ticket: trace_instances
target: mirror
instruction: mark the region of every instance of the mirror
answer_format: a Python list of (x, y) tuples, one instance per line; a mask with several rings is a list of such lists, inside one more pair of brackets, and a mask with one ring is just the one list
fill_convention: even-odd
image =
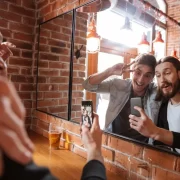
[[(151, 43), (154, 38), (153, 31), (153, 26), (156, 20), (155, 19), (152, 12), (149, 13), (143, 12), (140, 14), (136, 14), (139, 9), (135, 9), (135, 7), (129, 3), (126, 5), (126, 0), (117, 0), (117, 4), (110, 8), (106, 3), (110, 1), (103, 1), (101, 9), (98, 5), (101, 1), (96, 1), (82, 7), (76, 9), (75, 23), (74, 52), (80, 51), (81, 56), (77, 58), (74, 55), (73, 64), (73, 76), (72, 103), (71, 120), (73, 121), (80, 122), (81, 118), (81, 100), (93, 100), (93, 107), (94, 111), (98, 113), (99, 117), (100, 123), (101, 128), (109, 132), (115, 134), (110, 129), (111, 127), (105, 128), (105, 116), (106, 112), (110, 99), (109, 93), (93, 93), (85, 90), (81, 85), (84, 79), (93, 74), (99, 72), (101, 72), (117, 63), (130, 63), (138, 55), (137, 46), (138, 41), (140, 40), (143, 32), (145, 31), (147, 35), (147, 38)], [(98, 35), (101, 35), (100, 52), (92, 54), (87, 53), (87, 38), (86, 40), (89, 25), (93, 15), (93, 11), (95, 13), (96, 25)], [(136, 33), (133, 39), (126, 37), (126, 41), (130, 40), (131, 46), (128, 44), (124, 44), (125, 40), (121, 41), (120, 33), (120, 29), (123, 25), (124, 21), (124, 17), (122, 17), (122, 13), (125, 17), (125, 11), (127, 5), (128, 9), (127, 11), (130, 17), (134, 19), (132, 23), (132, 27)], [(134, 141), (138, 141), (141, 143), (147, 143), (146, 139), (141, 140), (131, 136), (126, 135), (126, 133), (119, 133), (118, 136)], [(158, 29), (161, 29), (163, 39), (165, 40), (165, 26), (158, 24)], [(120, 77), (122, 79), (131, 78), (133, 74), (127, 73)], [(111, 9), (104, 11), (101, 10), (106, 7)], [(132, 41), (136, 42), (132, 46)], [(163, 56), (163, 54), (159, 54), (159, 56)], [(108, 79), (115, 78), (113, 76)], [(128, 118), (127, 123), (129, 124)], [(114, 109), (117, 107), (113, 107)], [(160, 145), (157, 147), (161, 147)]]
[(38, 65), (37, 86), (37, 109), (46, 113), (63, 118), (64, 119), (68, 119), (69, 90), (70, 72), (71, 47), (72, 35), (72, 31), (73, 13), (72, 11), (65, 14), (59, 16), (42, 24), (40, 24), (39, 29), (38, 58), (37, 67)]
[[(155, 22), (155, 19), (152, 13), (141, 13), (141, 8), (136, 8), (131, 3), (124, 0), (111, 1), (107, 0), (96, 0), (67, 13), (59, 16), (40, 25), (39, 34), (39, 50), (37, 66), (38, 64), (37, 91), (37, 109), (52, 115), (68, 120), (79, 123), (81, 120), (81, 100), (93, 100), (93, 110), (98, 113), (100, 118), (100, 125), (103, 130), (105, 126), (105, 116), (109, 101), (109, 95), (100, 93), (92, 93), (84, 90), (82, 84), (85, 78), (94, 73), (100, 72), (117, 63), (129, 63), (137, 56), (138, 52), (135, 46), (124, 45), (119, 32), (121, 27), (123, 26), (124, 20), (122, 13), (126, 14), (128, 12), (130, 18), (134, 19), (131, 25), (135, 28), (136, 32), (135, 38), (136, 42), (140, 39), (143, 32), (146, 32), (148, 41), (151, 42), (155, 38), (154, 36), (153, 29), (161, 29), (164, 40), (165, 40), (165, 30), (166, 26), (159, 24), (152, 28), (152, 26)], [(88, 26), (93, 16), (93, 11), (97, 26), (97, 33), (101, 36), (100, 51), (101, 52), (92, 54), (87, 52), (87, 32), (89, 31)], [(125, 73), (121, 78), (122, 79), (130, 78), (133, 76), (129, 73)], [(120, 137), (134, 141), (134, 138), (118, 135)], [(132, 39), (129, 40), (131, 45)], [(111, 133), (107, 128), (105, 129)], [(137, 142), (142, 143), (142, 141)]]

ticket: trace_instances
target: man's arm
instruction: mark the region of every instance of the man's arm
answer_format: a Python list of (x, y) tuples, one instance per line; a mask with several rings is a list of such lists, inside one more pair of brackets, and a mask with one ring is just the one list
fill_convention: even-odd
[(157, 141), (159, 141), (169, 146), (173, 146), (174, 139), (173, 132), (170, 131), (162, 128), (157, 127), (152, 121), (152, 120), (148, 118), (148, 117), (143, 110), (144, 109), (135, 106), (135, 109), (139, 111), (141, 116), (139, 117), (135, 117), (137, 116), (131, 115), (129, 116), (130, 120), (129, 119), (130, 125), (130, 127), (136, 130), (140, 133), (145, 136), (153, 139)]
[(109, 90), (111, 86), (111, 80), (103, 81), (105, 80), (109, 77), (113, 75), (117, 75), (121, 76), (125, 71), (131, 71), (128, 69), (125, 69), (128, 67), (129, 68), (129, 65), (124, 65), (126, 64), (119, 63), (107, 69), (102, 72), (96, 73), (88, 77), (82, 84), (84, 88), (85, 89), (92, 92), (98, 92), (105, 93), (109, 92)]
[(83, 142), (87, 150), (87, 163), (83, 169), (81, 180), (106, 180), (106, 171), (104, 165), (104, 161), (101, 150), (102, 140), (102, 132), (100, 128), (99, 123), (98, 117), (95, 113), (92, 126), (90, 130), (89, 129), (89, 125), (90, 124), (86, 123), (82, 125), (82, 130), (81, 134), (82, 138), (82, 142)]

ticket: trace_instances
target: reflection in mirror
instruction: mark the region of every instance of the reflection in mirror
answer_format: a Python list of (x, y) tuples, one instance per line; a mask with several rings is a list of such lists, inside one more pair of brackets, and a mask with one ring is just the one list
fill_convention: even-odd
[[(155, 84), (151, 82), (154, 76), (155, 58), (150, 54), (147, 59), (153, 63), (149, 63), (136, 64), (134, 73), (127, 72), (120, 76), (120, 69), (117, 70), (115, 64), (119, 63), (123, 63), (127, 64), (131, 63), (138, 54), (137, 46), (141, 39), (143, 33), (145, 32), (148, 41), (151, 43), (155, 37), (154, 38), (156, 27), (159, 26), (157, 31), (161, 31), (163, 40), (165, 40), (166, 25), (161, 21), (156, 24), (156, 18), (153, 9), (146, 10), (140, 2), (138, 6), (130, 1), (122, 0), (117, 0), (115, 4), (107, 7), (105, 12), (101, 9), (94, 9), (93, 3), (77, 9), (76, 14), (75, 44), (74, 51), (78, 50), (83, 45), (81, 50), (82, 56), (76, 60), (74, 56), (73, 66), (76, 67), (73, 72), (75, 75), (73, 78), (73, 84), (72, 113), (73, 115), (71, 120), (80, 121), (80, 108), (82, 100), (92, 100), (94, 109), (99, 115), (100, 124), (102, 129), (112, 133), (145, 143), (151, 143), (151, 140), (138, 132), (130, 126), (129, 120), (130, 108), (130, 98), (132, 97), (141, 96), (144, 106), (144, 110), (156, 125), (160, 103), (154, 101), (156, 89)], [(97, 32), (101, 37), (100, 50), (98, 53), (87, 53), (87, 30), (88, 32), (91, 18), (94, 14), (95, 13)], [(127, 12), (130, 19), (133, 36), (125, 36), (120, 30), (124, 23), (124, 19), (127, 16)], [(164, 48), (160, 53), (155, 51), (155, 56), (159, 58), (165, 55)], [(168, 146), (160, 145), (156, 144), (158, 148), (169, 149)], [(104, 2), (112, 2), (114, 1), (103, 0), (101, 6), (103, 8), (105, 7)], [(140, 73), (144, 80), (140, 80), (138, 76)], [(103, 80), (110, 80), (110, 83), (104, 83)], [(90, 82), (87, 78), (91, 75)], [(82, 80), (84, 82), (82, 88), (81, 84)], [(157, 2), (155, 7), (159, 8)], [(92, 75), (96, 73), (101, 73), (98, 75)], [(77, 86), (77, 81), (79, 81), (79, 85)], [(85, 77), (85, 83), (83, 80)], [(107, 115), (105, 115), (107, 110)]]
[(72, 12), (70, 12), (59, 16), (40, 25), (39, 36), (39, 49), (38, 62), (37, 95), (37, 109), (56, 116), (66, 119), (68, 119), (68, 98), (69, 80), (69, 76), (71, 45), (72, 23)]

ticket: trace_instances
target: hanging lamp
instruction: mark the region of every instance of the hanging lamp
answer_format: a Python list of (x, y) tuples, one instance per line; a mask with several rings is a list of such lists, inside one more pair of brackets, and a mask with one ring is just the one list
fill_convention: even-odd
[(87, 39), (86, 37), (87, 41), (87, 49), (88, 53), (95, 53), (99, 52), (100, 48), (100, 37), (97, 33), (96, 31), (96, 27), (95, 23), (94, 14), (93, 17), (89, 25), (88, 30)]
[(140, 54), (149, 52), (150, 47), (150, 43), (147, 41), (147, 37), (145, 33), (143, 32), (141, 40), (138, 44), (138, 51)]
[(125, 17), (125, 21), (123, 26), (121, 28), (119, 34), (120, 41), (125, 45), (130, 46), (128, 45), (132, 42), (133, 36), (133, 32), (131, 27), (131, 23), (128, 17)]
[(153, 40), (153, 44), (154, 48), (156, 51), (160, 49), (161, 49), (164, 44), (164, 40), (162, 39), (162, 35), (160, 31), (157, 31), (155, 39)]
[(177, 52), (174, 48), (171, 52), (171, 56), (172, 56), (177, 59), (179, 59), (177, 56)]

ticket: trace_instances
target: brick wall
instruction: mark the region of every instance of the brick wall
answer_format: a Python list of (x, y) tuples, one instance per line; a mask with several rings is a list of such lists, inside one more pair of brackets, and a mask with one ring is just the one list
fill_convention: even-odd
[[(35, 89), (37, 46), (37, 31), (38, 33), (37, 25), (41, 22), (45, 21), (71, 9), (80, 4), (85, 2), (85, 0), (70, 0), (72, 1), (64, 0), (37, 0), (34, 5), (34, 1), (18, 0), (7, 0), (3, 1), (1, 0), (0, 5), (0, 30), (8, 41), (10, 41), (16, 44), (17, 48), (12, 49), (14, 56), (8, 59), (9, 70), (9, 78), (14, 82), (19, 93), (26, 107), (27, 111), (26, 123), (28, 126), (31, 122), (30, 119), (32, 110), (35, 106)], [(118, 139), (110, 135), (104, 134), (103, 137), (103, 146), (102, 148), (106, 166), (109, 170), (114, 172), (125, 179), (144, 179), (146, 178), (158, 180), (164, 179), (173, 180), (180, 179), (180, 158), (176, 156), (163, 152), (161, 152), (133, 143), (120, 139)], [(82, 146), (79, 131), (79, 125), (36, 111), (33, 111), (32, 125), (31, 128), (35, 131), (44, 136), (47, 137), (47, 133), (49, 122), (55, 122), (64, 128), (64, 132), (61, 141), (61, 145), (84, 157), (86, 156), (85, 150)], [(169, 0), (167, 1), (170, 5), (168, 9), (168, 14), (174, 17), (178, 20), (180, 20), (178, 0)], [(168, 28), (168, 44), (167, 48), (169, 53), (174, 43), (179, 40), (173, 36), (172, 28)], [(85, 75), (80, 73), (79, 69), (84, 70), (85, 58), (83, 58), (76, 62), (83, 65), (78, 65), (76, 74), (77, 73), (80, 77)], [(80, 43), (74, 42), (77, 43), (76, 47), (79, 47)], [(80, 85), (75, 87), (81, 90)], [(82, 81), (78, 78), (78, 82)]]
[(14, 82), (16, 87), (23, 102), (26, 108), (26, 126), (30, 126), (31, 122), (32, 106), (33, 91), (35, 88), (34, 82), (35, 78), (32, 71), (32, 66), (34, 34), (35, 16), (35, 6), (34, 1), (18, 0), (0, 0), (0, 30), (6, 40), (11, 42), (15, 44), (17, 48), (11, 49), (14, 55), (7, 60), (8, 68), (8, 75), (10, 80)]
[[(167, 55), (171, 55), (171, 51), (173, 50), (174, 46), (177, 51), (177, 56), (180, 57), (180, 26), (174, 25), (173, 23), (169, 22), (168, 21), (167, 36)], [(166, 0), (167, 4), (168, 4), (167, 11), (168, 15), (172, 17), (179, 22), (180, 22), (180, 1), (176, 0)]]
[[(103, 144), (102, 151), (105, 158), (105, 164), (107, 169), (115, 173), (120, 177), (122, 177), (122, 179), (137, 180), (151, 179), (156, 180), (176, 180), (180, 179), (180, 157), (146, 147), (117, 138), (107, 134), (103, 134), (103, 141), (102, 139)], [(35, 117), (33, 121), (34, 125), (32, 129), (46, 137), (48, 137), (48, 126), (50, 122), (55, 123), (60, 126), (64, 129), (63, 133), (61, 137), (61, 146), (62, 146), (83, 157), (86, 157), (86, 152), (82, 145), (81, 138), (79, 132), (79, 125), (74, 123), (50, 116), (41, 112), (35, 111)]]

